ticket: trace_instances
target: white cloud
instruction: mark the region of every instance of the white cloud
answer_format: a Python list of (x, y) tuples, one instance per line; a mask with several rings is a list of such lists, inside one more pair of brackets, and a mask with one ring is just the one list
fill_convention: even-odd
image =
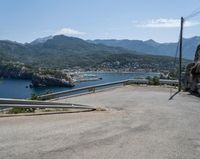
[[(167, 19), (162, 18), (158, 19), (153, 19), (143, 22), (138, 22), (134, 21), (133, 24), (137, 27), (152, 28), (175, 28), (180, 27), (180, 19)], [(200, 24), (200, 22), (194, 21), (185, 21), (184, 24), (185, 27), (190, 27), (195, 26)]]
[(81, 32), (77, 30), (69, 28), (63, 28), (61, 29), (54, 34), (57, 35), (61, 35), (59, 34), (66, 35), (83, 35), (86, 33), (82, 32)]

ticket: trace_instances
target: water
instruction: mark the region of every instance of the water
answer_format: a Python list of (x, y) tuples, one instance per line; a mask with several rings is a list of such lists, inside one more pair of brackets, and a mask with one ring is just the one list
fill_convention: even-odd
[(94, 81), (83, 82), (77, 83), (76, 82), (75, 87), (71, 88), (63, 87), (44, 87), (32, 88), (28, 87), (30, 84), (30, 80), (22, 80), (4, 79), (0, 79), (0, 98), (20, 98), (24, 99), (26, 98), (30, 98), (32, 93), (35, 93), (39, 95), (43, 94), (47, 92), (54, 92), (68, 90), (76, 88), (79, 88), (92, 85), (100, 84), (104, 83), (117, 81), (129, 79), (138, 78), (143, 78), (147, 76), (154, 76), (159, 74), (157, 73), (95, 73), (98, 77), (102, 77), (102, 80)]

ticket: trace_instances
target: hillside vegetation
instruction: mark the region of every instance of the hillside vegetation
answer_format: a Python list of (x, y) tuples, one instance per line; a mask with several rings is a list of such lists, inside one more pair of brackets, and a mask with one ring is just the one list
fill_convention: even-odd
[[(10, 41), (0, 41), (0, 61), (11, 61), (23, 63), (32, 67), (55, 68), (63, 69), (66, 68), (73, 68), (96, 69), (115, 69), (126, 68), (137, 69), (141, 68), (146, 69), (152, 69), (156, 70), (165, 69), (169, 69), (174, 68), (173, 62), (174, 58), (166, 56), (162, 56), (148, 55), (134, 51), (123, 49), (125, 48), (113, 47), (100, 44), (94, 44), (78, 38), (63, 36), (65, 35), (58, 35), (44, 40), (40, 39), (39, 41), (35, 40), (34, 42), (30, 43), (23, 44)], [(187, 62), (187, 60), (184, 61)]]
[[(120, 47), (126, 49), (134, 51), (143, 52), (147, 54), (161, 55), (174, 56), (177, 48), (177, 43), (172, 42), (170, 43), (159, 43), (151, 39), (146, 41), (138, 40), (126, 40), (128, 39), (121, 40), (111, 39), (107, 39), (105, 40), (91, 40), (87, 41), (96, 44), (102, 44), (108, 46), (116, 47)], [(189, 59), (194, 59), (195, 50), (200, 43), (200, 37), (196, 36), (191, 38), (183, 39), (183, 57)]]

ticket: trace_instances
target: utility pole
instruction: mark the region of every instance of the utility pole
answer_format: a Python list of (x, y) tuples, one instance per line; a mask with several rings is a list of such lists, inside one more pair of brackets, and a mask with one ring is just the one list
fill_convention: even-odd
[(178, 90), (180, 93), (182, 86), (182, 82), (181, 84), (182, 78), (182, 52), (183, 38), (183, 27), (184, 19), (185, 18), (181, 17), (181, 26), (180, 35), (180, 39), (179, 54), (179, 86)]

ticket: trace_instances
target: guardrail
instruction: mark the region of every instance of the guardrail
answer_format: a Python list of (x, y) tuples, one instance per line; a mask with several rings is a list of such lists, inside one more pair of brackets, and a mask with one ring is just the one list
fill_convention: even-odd
[(63, 103), (53, 102), (41, 101), (29, 100), (13, 99), (8, 99), (0, 98), (0, 108), (18, 107), (21, 108), (64, 108), (75, 109), (73, 108), (78, 109), (86, 109), (95, 110), (95, 108), (87, 105), (76, 104), (68, 103)]
[(122, 81), (112, 82), (108, 83), (100, 84), (97, 85), (84, 87), (70, 90), (58, 92), (48, 94), (39, 96), (38, 99), (42, 100), (46, 100), (54, 98), (57, 98), (63, 96), (67, 94), (70, 94), (75, 92), (79, 92), (83, 93), (81, 91), (91, 92), (95, 92), (98, 88), (103, 87), (114, 85), (126, 84), (129, 80), (124, 80)]
[[(124, 80), (120, 81), (107, 83), (91, 86), (79, 88), (65, 91), (57, 92), (44, 95), (39, 96), (38, 99), (43, 100), (47, 100), (60, 97), (77, 92), (82, 93), (83, 91), (88, 92), (94, 92), (98, 89), (100, 88), (104, 88), (110, 86), (126, 85), (133, 84), (147, 84), (150, 82), (146, 79), (127, 79), (129, 80)], [(176, 80), (160, 80), (160, 85), (165, 85), (163, 84), (172, 85), (178, 85), (178, 81)]]
[[(12, 99), (8, 99), (0, 98), (0, 108), (16, 107), (31, 108), (73, 108), (84, 109), (95, 110), (95, 108), (90, 106), (77, 104), (67, 103), (59, 103), (51, 101), (42, 101), (28, 100)], [(128, 79), (130, 80), (126, 80), (120, 81), (107, 83), (91, 86), (74, 89), (65, 91), (57, 92), (45, 95), (39, 96), (38, 99), (41, 100), (46, 100), (56, 98), (67, 95), (68, 94), (77, 92), (78, 94), (82, 91), (89, 92), (94, 92), (97, 90), (102, 90), (101, 88), (105, 89), (106, 88), (111, 88), (107, 86), (112, 86), (112, 87), (121, 85), (138, 84), (148, 84), (149, 82), (148, 80), (144, 79)], [(163, 84), (172, 85), (178, 85), (178, 81), (176, 80), (160, 80), (160, 85), (165, 85)]]
[(178, 86), (179, 83), (178, 80), (168, 80), (160, 79), (160, 85), (169, 85)]

